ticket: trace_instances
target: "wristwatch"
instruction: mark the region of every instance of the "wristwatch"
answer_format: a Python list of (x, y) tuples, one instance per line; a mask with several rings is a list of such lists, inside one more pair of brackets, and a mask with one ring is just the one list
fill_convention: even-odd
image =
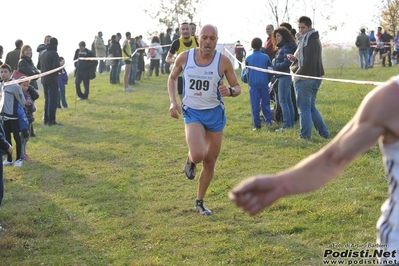
[(231, 87), (229, 87), (230, 95), (230, 97), (233, 97), (235, 94), (235, 89)]

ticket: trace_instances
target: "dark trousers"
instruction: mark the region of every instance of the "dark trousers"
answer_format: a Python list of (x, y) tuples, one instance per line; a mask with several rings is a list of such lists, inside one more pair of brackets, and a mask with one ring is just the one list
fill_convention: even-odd
[(111, 66), (110, 81), (111, 84), (117, 84), (119, 79), (118, 76), (119, 60), (114, 60), (114, 64)]
[(2, 202), (2, 201), (4, 194), (4, 186), (3, 171), (3, 165), (1, 162), (0, 169), (0, 207)]
[[(7, 141), (11, 145), (12, 145), (11, 134), (12, 133), (15, 141), (16, 147), (16, 156), (17, 154), (16, 160), (21, 159), (22, 159), (21, 154), (22, 149), (22, 145), (21, 138), (19, 132), (20, 132), (19, 127), (18, 119), (14, 119), (16, 120), (5, 120), (4, 123), (4, 127), (5, 137)], [(12, 161), (12, 156), (11, 154), (7, 154), (7, 161)]]
[(46, 84), (43, 84), (44, 97), (45, 101), (44, 106), (44, 118), (43, 122), (46, 124), (52, 124), (56, 122), (56, 115), (58, 96), (59, 95), (58, 82), (54, 83)]
[[(78, 97), (84, 99), (88, 99), (89, 93), (89, 88), (90, 82), (89, 75), (89, 71), (78, 71), (76, 72), (75, 81), (76, 93)], [(84, 91), (82, 94), (81, 88), (81, 84), (83, 81)]]
[(161, 59), (151, 59), (150, 64), (150, 70), (149, 75), (151, 76), (154, 69), (155, 69), (155, 72), (156, 76), (159, 76), (160, 60)]

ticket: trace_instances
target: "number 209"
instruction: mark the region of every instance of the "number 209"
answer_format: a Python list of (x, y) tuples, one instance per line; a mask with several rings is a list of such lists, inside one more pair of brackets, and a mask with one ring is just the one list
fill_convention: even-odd
[(210, 82), (207, 80), (200, 80), (190, 79), (190, 84), (189, 88), (193, 90), (200, 90), (207, 91), (209, 90)]

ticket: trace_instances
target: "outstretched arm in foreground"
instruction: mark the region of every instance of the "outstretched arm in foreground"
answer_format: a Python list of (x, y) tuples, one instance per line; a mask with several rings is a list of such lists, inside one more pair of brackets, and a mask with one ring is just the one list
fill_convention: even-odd
[(251, 215), (255, 215), (272, 204), (281, 197), (309, 192), (319, 188), (341, 173), (344, 168), (357, 157), (373, 145), (381, 136), (381, 141), (385, 143), (392, 143), (399, 140), (399, 116), (397, 115), (399, 110), (399, 87), (392, 78), (389, 82), (378, 87), (368, 94), (363, 101), (354, 117), (339, 133), (332, 141), (319, 151), (306, 158), (293, 167), (283, 171), (274, 175), (263, 175), (251, 177), (243, 181), (229, 192), (229, 197), (238, 206)]

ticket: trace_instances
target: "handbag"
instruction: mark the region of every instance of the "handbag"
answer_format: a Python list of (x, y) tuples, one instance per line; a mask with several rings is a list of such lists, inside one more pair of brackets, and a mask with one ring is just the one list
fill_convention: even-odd
[(112, 55), (114, 54), (109, 54), (107, 57), (106, 61), (105, 59), (105, 65), (108, 66), (113, 66), (114, 64), (114, 60), (112, 59), (107, 59), (109, 58), (115, 57)]
[(22, 77), (22, 76), (27, 77), (27, 75), (23, 74), (23, 73), (17, 70), (14, 70), (11, 76), (13, 79), (18, 79)]

